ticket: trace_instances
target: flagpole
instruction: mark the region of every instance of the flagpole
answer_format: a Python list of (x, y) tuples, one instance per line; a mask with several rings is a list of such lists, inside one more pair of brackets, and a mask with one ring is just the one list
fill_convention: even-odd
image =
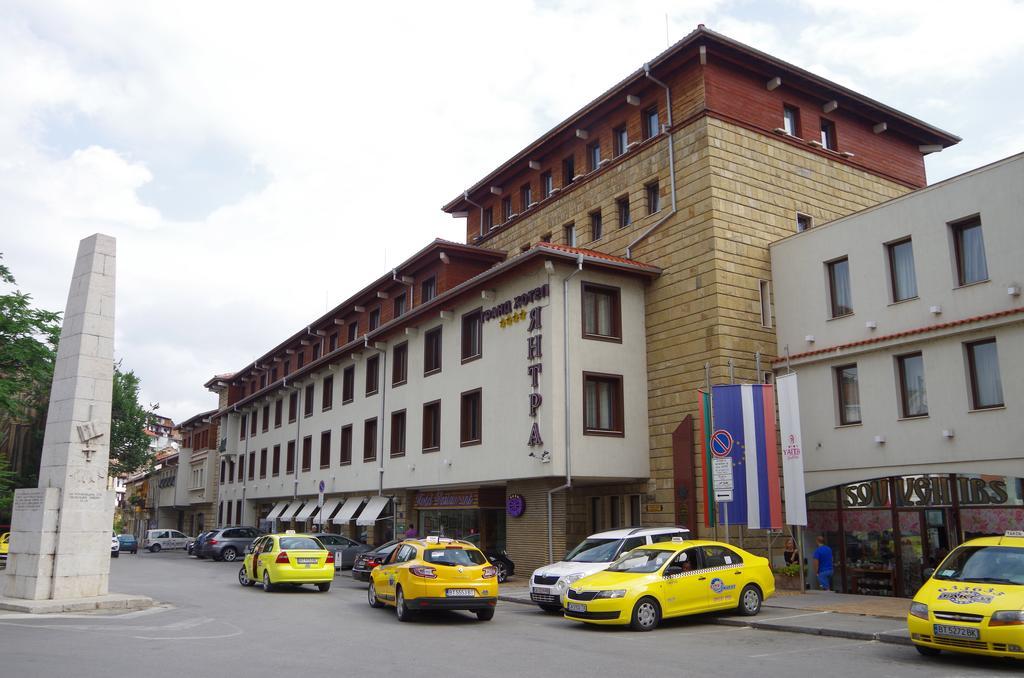
[[(706, 362), (704, 366), (705, 372), (705, 385), (708, 395), (709, 401), (709, 405), (712, 410), (711, 415), (711, 424), (713, 430), (713, 400), (711, 400), (710, 368), (711, 368), (710, 362)], [(716, 542), (719, 537), (717, 516), (716, 515), (712, 521), (714, 532)], [(713, 510), (715, 505), (713, 492), (706, 494), (708, 498), (713, 500), (708, 503), (708, 510)], [(705, 448), (704, 460), (705, 467), (708, 467), (710, 452)], [(706, 468), (706, 482), (712, 482), (712, 474), (710, 468)], [(705, 447), (707, 446), (707, 435), (705, 435)]]

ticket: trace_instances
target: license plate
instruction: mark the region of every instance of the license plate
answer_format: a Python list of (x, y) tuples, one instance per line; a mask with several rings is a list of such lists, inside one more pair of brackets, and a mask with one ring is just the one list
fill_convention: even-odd
[(550, 595), (551, 591), (550, 587), (533, 586), (532, 592), (537, 594)]
[(568, 611), (575, 612), (586, 612), (586, 605), (577, 603), (567, 603), (565, 606)]
[(302, 557), (296, 559), (298, 564), (305, 565), (309, 566), (317, 563), (319, 559), (315, 558), (300, 558)]
[(466, 589), (456, 588), (454, 589), (446, 589), (446, 597), (470, 597), (475, 595), (475, 589)]
[(933, 624), (933, 635), (941, 637), (963, 639), (970, 639), (975, 640), (979, 639), (979, 629), (970, 627), (959, 626), (940, 624)]

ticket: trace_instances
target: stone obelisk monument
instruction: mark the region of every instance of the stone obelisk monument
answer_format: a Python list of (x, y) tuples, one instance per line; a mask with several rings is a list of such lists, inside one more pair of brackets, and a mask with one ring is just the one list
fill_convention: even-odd
[(18, 489), (15, 494), (5, 596), (31, 600), (63, 600), (107, 595), (115, 495), (108, 477), (112, 393), (115, 292), (115, 238), (97, 233), (80, 242), (58, 347), (44, 438), (38, 489)]

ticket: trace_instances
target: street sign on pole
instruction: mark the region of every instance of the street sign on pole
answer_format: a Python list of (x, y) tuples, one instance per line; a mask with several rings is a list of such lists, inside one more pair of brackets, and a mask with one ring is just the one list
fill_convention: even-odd
[(715, 489), (714, 494), (715, 499), (715, 503), (727, 503), (733, 501), (733, 489), (727, 489), (722, 490), (718, 489)]
[(719, 492), (724, 491), (729, 491), (729, 499), (726, 500), (716, 499), (716, 504), (720, 501), (732, 501), (732, 492), (734, 485), (732, 462), (731, 458), (714, 458), (712, 461), (712, 483), (717, 497)]

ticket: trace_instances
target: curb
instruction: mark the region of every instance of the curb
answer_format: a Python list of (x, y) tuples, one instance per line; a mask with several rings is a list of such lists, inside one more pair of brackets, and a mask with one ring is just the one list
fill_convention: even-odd
[(748, 627), (753, 629), (805, 634), (865, 641), (876, 641), (891, 644), (904, 645), (908, 646), (912, 645), (910, 638), (888, 632), (881, 632), (877, 633), (839, 629), (821, 628), (778, 623), (767, 621), (747, 621), (730, 618), (712, 618), (711, 623), (728, 626), (739, 627)]
[(533, 601), (525, 599), (514, 597), (508, 596), (504, 596), (499, 594), (497, 597), (499, 601), (515, 603), (527, 605), (536, 605)]

